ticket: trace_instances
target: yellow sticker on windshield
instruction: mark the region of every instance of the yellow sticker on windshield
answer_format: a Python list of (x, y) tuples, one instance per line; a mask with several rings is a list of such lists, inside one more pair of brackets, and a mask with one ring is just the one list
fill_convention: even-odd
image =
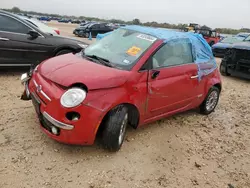
[(132, 47), (128, 49), (126, 53), (129, 55), (134, 56), (136, 56), (141, 50), (141, 48), (134, 46), (132, 46)]

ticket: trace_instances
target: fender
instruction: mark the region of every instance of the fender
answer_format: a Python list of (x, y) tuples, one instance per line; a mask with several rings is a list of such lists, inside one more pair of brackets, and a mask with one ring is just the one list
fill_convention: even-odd
[(102, 111), (103, 115), (102, 114), (103, 117), (112, 109), (117, 106), (121, 104), (130, 104), (136, 107), (139, 112), (141, 112), (140, 117), (140, 121), (144, 119), (143, 118), (146, 112), (147, 102), (147, 96), (148, 92), (147, 87), (147, 72), (143, 72), (145, 73), (138, 73), (138, 75), (130, 80), (129, 80), (123, 85), (118, 87), (106, 89), (92, 90), (88, 92), (89, 98), (85, 101), (84, 102), (85, 105), (92, 107), (100, 111)]

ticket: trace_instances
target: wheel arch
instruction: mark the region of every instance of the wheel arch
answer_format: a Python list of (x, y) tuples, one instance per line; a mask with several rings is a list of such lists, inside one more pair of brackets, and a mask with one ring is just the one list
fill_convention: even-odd
[(217, 87), (221, 93), (222, 87), (221, 83), (217, 83), (213, 85), (213, 87)]
[(95, 132), (97, 133), (95, 134), (100, 134), (103, 130), (105, 127), (105, 122), (107, 119), (111, 111), (121, 105), (126, 106), (129, 112), (129, 125), (133, 127), (135, 130), (138, 127), (140, 119), (140, 114), (139, 110), (134, 104), (126, 102), (125, 102), (123, 103), (122, 103), (115, 105), (108, 109), (102, 119), (100, 124), (97, 128)]
[(77, 51), (77, 49), (75, 47), (71, 46), (61, 46), (57, 48), (54, 50), (53, 56), (56, 56), (57, 53), (63, 50), (70, 50), (74, 52), (75, 54)]

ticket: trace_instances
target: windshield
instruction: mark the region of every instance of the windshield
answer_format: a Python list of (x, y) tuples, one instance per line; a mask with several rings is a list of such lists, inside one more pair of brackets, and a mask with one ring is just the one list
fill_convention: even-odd
[(220, 42), (223, 43), (230, 43), (230, 44), (243, 41), (245, 38), (243, 37), (228, 37), (224, 39)]
[(98, 24), (96, 23), (91, 23), (85, 26), (89, 28), (92, 27), (94, 25)]
[(89, 56), (97, 56), (107, 60), (111, 63), (116, 67), (125, 70), (130, 70), (138, 60), (141, 55), (158, 39), (152, 36), (148, 35), (135, 31), (124, 29), (117, 29), (110, 34), (93, 44), (87, 47), (84, 52), (84, 55)]
[(240, 33), (235, 36), (237, 37), (244, 37), (245, 38), (249, 36), (250, 34), (250, 33)]
[(250, 41), (250, 35), (246, 38), (245, 39), (244, 41)]

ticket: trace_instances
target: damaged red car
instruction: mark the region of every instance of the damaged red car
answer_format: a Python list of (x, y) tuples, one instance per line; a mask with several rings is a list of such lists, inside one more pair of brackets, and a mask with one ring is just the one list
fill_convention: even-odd
[(137, 128), (143, 125), (177, 113), (192, 109), (199, 108), (201, 113), (207, 115), (214, 111), (218, 102), (221, 90), (221, 79), (211, 49), (201, 35), (192, 33), (185, 33), (153, 28), (134, 26), (127, 26), (114, 31), (97, 42), (90, 45), (84, 50), (77, 54), (67, 54), (46, 60), (28, 73), (23, 74), (21, 79), (26, 89), (22, 96), (22, 100), (32, 100), (34, 106), (40, 122), (41, 128), (46, 134), (57, 141), (69, 144), (90, 145), (94, 143), (97, 133), (101, 133), (103, 146), (112, 151), (118, 151), (122, 145), (128, 125)]

